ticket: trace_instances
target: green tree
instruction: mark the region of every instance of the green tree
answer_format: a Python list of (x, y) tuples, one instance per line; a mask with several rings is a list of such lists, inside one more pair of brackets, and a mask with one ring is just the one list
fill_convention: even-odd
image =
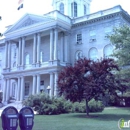
[(113, 70), (119, 70), (113, 59), (103, 59), (96, 61), (89, 60), (85, 58), (77, 61), (74, 66), (70, 66), (66, 67), (59, 73), (58, 80), (58, 87), (59, 95), (64, 95), (66, 99), (68, 99), (72, 101), (73, 102), (85, 100), (86, 102), (86, 112), (88, 117), (89, 115), (89, 113), (88, 102), (92, 99), (98, 100), (100, 96), (101, 99), (107, 93), (111, 95), (117, 95), (116, 91), (118, 90), (122, 92), (125, 91), (127, 86), (120, 80), (116, 78), (113, 72)]
[(115, 47), (114, 49), (113, 56), (117, 58), (117, 61), (120, 66), (124, 66), (125, 64), (125, 66), (130, 64), (130, 28), (126, 25), (124, 25), (118, 28), (114, 28), (113, 30), (113, 34), (107, 37), (111, 38), (110, 39), (110, 40), (114, 46)]
[(118, 76), (124, 78), (126, 81), (127, 79), (128, 84), (130, 84), (130, 27), (126, 25), (123, 25), (123, 26), (116, 28), (113, 29), (113, 34), (109, 36), (108, 37), (113, 45), (114, 45), (115, 49), (114, 47), (113, 56), (115, 57), (118, 64), (121, 69), (121, 71), (117, 73)]

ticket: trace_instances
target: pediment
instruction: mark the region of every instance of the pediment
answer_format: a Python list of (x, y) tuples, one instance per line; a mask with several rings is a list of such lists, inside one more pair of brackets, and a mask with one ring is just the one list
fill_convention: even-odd
[(39, 21), (34, 20), (30, 18), (29, 18), (26, 20), (20, 25), (16, 28), (16, 30), (21, 28), (26, 27), (39, 22)]
[(49, 18), (41, 16), (29, 14), (24, 15), (19, 21), (18, 21), (13, 25), (7, 29), (7, 32), (6, 30), (5, 34), (15, 31), (20, 30), (20, 29), (28, 27), (41, 22), (46, 22), (50, 20)]

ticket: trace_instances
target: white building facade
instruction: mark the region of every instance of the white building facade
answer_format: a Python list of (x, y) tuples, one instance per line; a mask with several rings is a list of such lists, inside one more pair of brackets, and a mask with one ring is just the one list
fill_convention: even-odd
[(27, 97), (32, 94), (38, 94), (42, 90), (47, 93), (51, 96), (57, 96), (57, 84), (58, 74), (62, 68), (68, 65), (73, 65), (78, 58), (86, 57), (94, 60), (99, 59), (102, 57), (108, 57), (112, 53), (113, 47), (110, 42), (105, 35), (112, 33), (113, 27), (117, 27), (124, 23), (130, 25), (130, 17), (120, 6), (116, 6), (112, 8), (90, 14), (90, 8), (91, 0), (53, 0), (52, 4), (55, 10), (42, 16), (39, 16), (31, 14), (26, 14), (16, 23), (8, 28), (4, 34), (5, 38), (0, 41), (0, 88), (3, 92), (3, 102), (6, 102), (12, 97), (16, 99), (16, 101), (21, 101)]

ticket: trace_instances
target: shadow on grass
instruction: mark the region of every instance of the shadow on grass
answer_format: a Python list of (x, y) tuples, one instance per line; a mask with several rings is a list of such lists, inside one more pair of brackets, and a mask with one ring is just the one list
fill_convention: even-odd
[(125, 120), (130, 120), (130, 113), (129, 115), (125, 114), (103, 114), (105, 113), (101, 114), (97, 114), (99, 113), (94, 114), (90, 114), (90, 117), (88, 117), (87, 118), (86, 113), (82, 114), (79, 114), (71, 115), (71, 117), (79, 118), (83, 118), (95, 120), (109, 121), (116, 121), (122, 118), (127, 119)]

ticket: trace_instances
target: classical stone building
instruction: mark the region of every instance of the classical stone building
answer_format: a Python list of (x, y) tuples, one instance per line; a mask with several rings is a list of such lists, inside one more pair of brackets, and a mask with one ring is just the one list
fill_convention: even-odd
[(4, 92), (3, 101), (6, 102), (10, 97), (14, 97), (17, 101), (21, 101), (27, 97), (31, 94), (38, 94), (42, 90), (50, 94), (50, 96), (57, 95), (57, 84), (58, 72), (65, 66), (74, 64), (74, 62), (80, 58), (85, 57), (95, 60), (102, 57), (107, 57), (112, 53), (113, 47), (110, 42), (105, 35), (112, 33), (113, 27), (117, 27), (124, 23), (129, 25), (130, 21), (130, 17), (128, 13), (121, 8), (121, 6), (116, 6), (109, 9), (99, 11), (90, 15), (90, 8), (91, 0), (53, 0), (52, 4), (55, 10), (41, 16), (30, 14), (26, 14), (18, 21), (13, 25), (8, 27), (8, 28), (4, 34), (5, 38), (0, 41), (0, 90)]

